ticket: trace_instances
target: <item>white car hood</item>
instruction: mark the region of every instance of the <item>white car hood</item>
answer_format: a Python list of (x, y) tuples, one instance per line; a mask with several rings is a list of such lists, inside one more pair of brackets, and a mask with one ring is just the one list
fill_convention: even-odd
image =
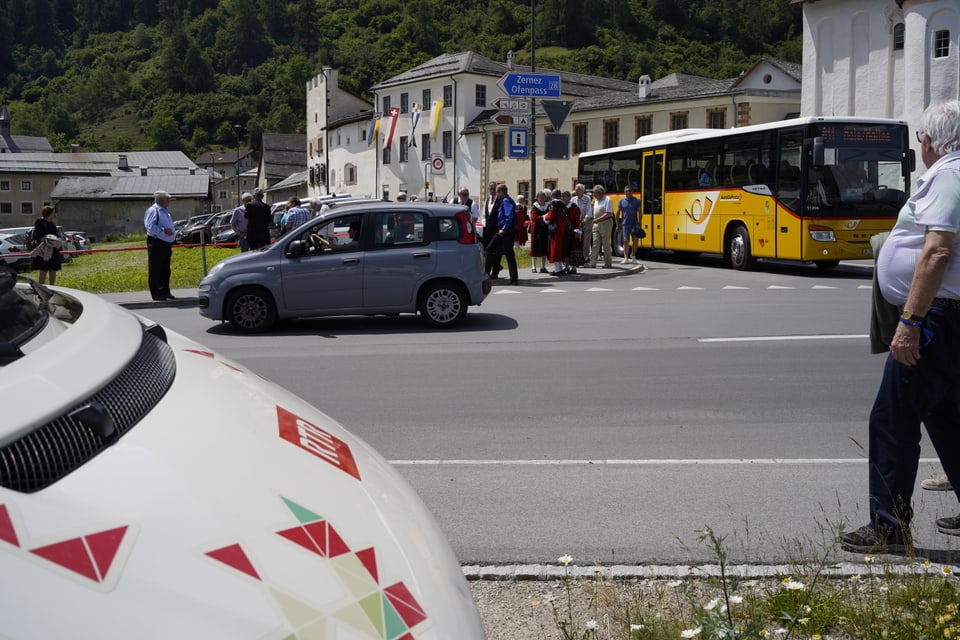
[[(175, 333), (166, 332), (177, 365), (174, 381), (155, 408), (110, 447), (47, 487), (31, 494), (0, 487), (0, 638), (289, 638), (434, 640), (484, 638), (483, 629), (459, 565), (431, 515), (408, 484), (380, 455), (325, 414), (249, 370)], [(141, 328), (134, 315), (87, 295), (75, 294), (85, 305), (80, 320), (60, 337), (0, 372), (3, 406), (26, 405), (4, 420), (7, 443), (27, 425), (38, 426), (112, 380), (139, 347)]]

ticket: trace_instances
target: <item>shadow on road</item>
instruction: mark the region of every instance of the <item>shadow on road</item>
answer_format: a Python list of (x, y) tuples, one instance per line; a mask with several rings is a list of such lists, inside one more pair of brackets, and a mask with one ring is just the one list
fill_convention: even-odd
[(226, 323), (217, 324), (207, 329), (208, 334), (240, 337), (245, 339), (254, 340), (259, 337), (298, 336), (310, 336), (331, 337), (351, 335), (390, 335), (440, 333), (444, 335), (491, 331), (504, 331), (513, 330), (518, 327), (517, 321), (510, 317), (493, 313), (469, 312), (460, 325), (450, 329), (433, 329), (427, 325), (415, 314), (364, 316), (346, 316), (283, 320), (279, 321), (276, 330), (259, 334), (241, 334), (231, 330)]

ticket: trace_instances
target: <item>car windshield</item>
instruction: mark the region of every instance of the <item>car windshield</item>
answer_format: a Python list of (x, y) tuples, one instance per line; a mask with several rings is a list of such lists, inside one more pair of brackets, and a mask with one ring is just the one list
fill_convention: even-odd
[(33, 286), (16, 286), (17, 277), (9, 271), (0, 270), (0, 365), (4, 365), (21, 356), (20, 347), (43, 329), (50, 317), (46, 301)]

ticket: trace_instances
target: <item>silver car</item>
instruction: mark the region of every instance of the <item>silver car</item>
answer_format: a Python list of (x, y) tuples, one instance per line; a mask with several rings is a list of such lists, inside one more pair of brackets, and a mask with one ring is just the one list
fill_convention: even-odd
[(462, 321), (469, 305), (479, 305), (490, 291), (490, 280), (483, 272), (480, 250), (468, 209), (454, 204), (369, 202), (339, 207), (296, 228), (265, 250), (242, 253), (219, 262), (199, 284), (199, 305), (201, 316), (228, 322), (235, 330), (248, 333), (270, 330), (278, 319), (298, 317), (417, 313), (432, 327), (448, 328)]

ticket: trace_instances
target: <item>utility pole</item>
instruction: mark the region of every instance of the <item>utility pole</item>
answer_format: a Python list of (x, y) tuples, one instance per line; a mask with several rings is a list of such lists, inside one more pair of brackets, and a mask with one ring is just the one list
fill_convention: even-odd
[[(529, 138), (529, 153), (531, 160), (531, 174), (530, 191), (527, 196), (530, 204), (532, 206), (535, 194), (538, 190), (536, 180), (536, 99), (531, 97), (530, 133)], [(531, 35), (531, 73), (536, 72), (535, 59), (535, 4), (536, 0), (531, 0), (531, 17), (530, 21)]]
[(233, 126), (236, 138), (236, 174), (235, 178), (236, 180), (236, 207), (240, 207), (241, 201), (240, 168), (240, 133), (241, 125), (235, 123)]

